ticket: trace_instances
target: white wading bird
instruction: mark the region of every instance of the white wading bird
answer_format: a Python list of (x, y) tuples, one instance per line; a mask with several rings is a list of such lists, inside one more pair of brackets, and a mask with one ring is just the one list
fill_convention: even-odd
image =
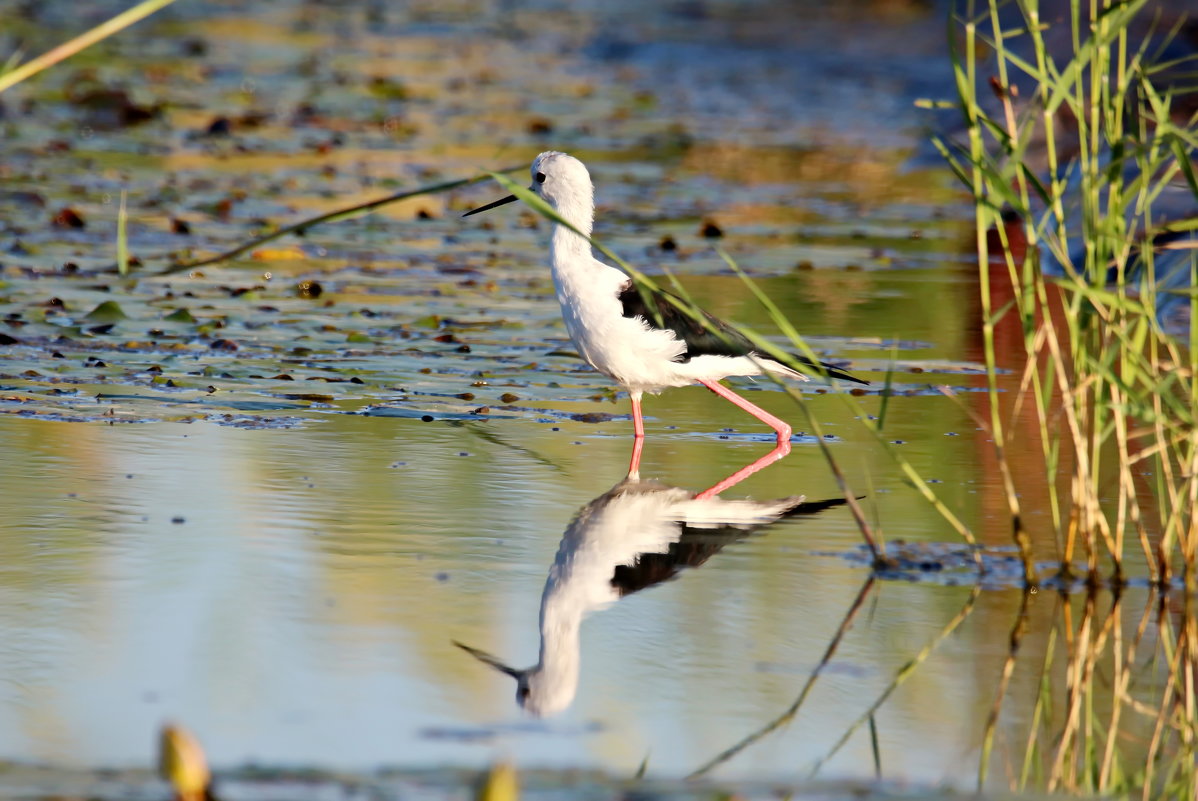
[(844, 503), (840, 498), (806, 503), (801, 495), (768, 501), (703, 499), (686, 490), (647, 480), (628, 478), (582, 508), (566, 529), (544, 587), (540, 611), (540, 656), (536, 666), (522, 670), (511, 668), (492, 655), (455, 641), (456, 645), (492, 667), (516, 679), (518, 706), (538, 717), (556, 714), (568, 707), (577, 692), (580, 664), (580, 624), (585, 617), (636, 591), (673, 577), (682, 567), (697, 567), (725, 546), (785, 517), (810, 514)]
[[(627, 274), (594, 258), (589, 241), (561, 224), (555, 224), (551, 241), (552, 274), (567, 330), (580, 355), (594, 368), (612, 378), (627, 390), (631, 399), (635, 438), (628, 476), (637, 478), (644, 436), (641, 399), (644, 392), (657, 393), (666, 388), (699, 383), (771, 426), (778, 436), (775, 450), (704, 493), (713, 496), (789, 453), (792, 427), (717, 382), (729, 376), (758, 376), (767, 371), (800, 380), (809, 378), (761, 353), (746, 337), (715, 317), (705, 314), (706, 326), (686, 314), (659, 293), (646, 300)], [(530, 188), (576, 229), (590, 236), (594, 215), (593, 185), (586, 167), (577, 159), (560, 152), (543, 152), (534, 161), (531, 167), (533, 182)], [(832, 378), (868, 384), (837, 367), (796, 357), (798, 361)], [(518, 200), (513, 194), (464, 214), (468, 216)]]

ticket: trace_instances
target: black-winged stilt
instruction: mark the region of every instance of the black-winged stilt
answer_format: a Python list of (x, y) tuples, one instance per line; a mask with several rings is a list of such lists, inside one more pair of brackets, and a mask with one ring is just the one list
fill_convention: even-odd
[[(637, 479), (644, 437), (641, 399), (644, 392), (657, 393), (666, 388), (699, 383), (768, 424), (777, 434), (776, 449), (704, 493), (715, 495), (790, 452), (791, 426), (717, 382), (731, 376), (751, 376), (769, 372), (804, 381), (808, 377), (766, 356), (739, 332), (713, 316), (706, 314), (706, 326), (691, 318), (663, 297), (652, 297), (654, 308), (650, 308), (627, 274), (594, 258), (589, 241), (561, 224), (555, 224), (551, 240), (552, 274), (567, 331), (582, 357), (596, 369), (612, 378), (627, 390), (631, 399), (635, 440), (628, 476)], [(579, 231), (590, 236), (594, 215), (593, 184), (584, 163), (566, 154), (552, 151), (539, 154), (531, 166), (532, 184), (530, 188)], [(834, 378), (865, 384), (869, 383), (822, 361), (818, 366), (801, 357), (797, 360)], [(468, 216), (518, 200), (514, 194), (464, 214)]]
[(566, 710), (576, 694), (581, 663), (580, 634), (582, 619), (630, 594), (669, 579), (684, 567), (698, 567), (722, 548), (781, 519), (812, 514), (844, 503), (843, 498), (806, 502), (802, 495), (763, 501), (743, 499), (702, 498), (684, 489), (629, 477), (579, 510), (565, 531), (544, 586), (540, 611), (540, 651), (537, 665), (527, 669), (514, 669), (490, 654), (455, 641), (459, 647), (495, 669), (517, 680), (517, 705), (538, 718)]

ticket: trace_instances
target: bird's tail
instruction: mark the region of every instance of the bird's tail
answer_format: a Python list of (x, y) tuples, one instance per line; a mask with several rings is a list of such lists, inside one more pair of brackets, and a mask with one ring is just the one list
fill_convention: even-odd
[[(868, 386), (870, 382), (855, 376), (835, 365), (823, 362), (814, 362), (807, 358), (796, 354), (791, 354), (791, 358), (796, 362), (809, 368), (817, 375), (825, 375), (829, 378), (841, 380)], [(808, 376), (793, 370), (778, 362), (772, 362), (778, 365), (778, 371), (806, 380)]]
[(787, 518), (798, 516), (815, 514), (829, 508), (837, 507), (848, 502), (843, 498), (832, 498), (815, 501), (809, 501), (801, 500), (783, 512), (781, 516)]

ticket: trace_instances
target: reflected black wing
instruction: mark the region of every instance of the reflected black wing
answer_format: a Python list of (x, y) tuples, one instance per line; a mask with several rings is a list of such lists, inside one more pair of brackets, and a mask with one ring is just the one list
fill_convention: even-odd
[[(621, 598), (674, 577), (683, 568), (700, 566), (726, 546), (746, 537), (770, 524), (766, 523), (760, 526), (750, 527), (727, 526), (716, 528), (699, 528), (682, 525), (680, 539), (671, 544), (666, 553), (640, 553), (631, 564), (616, 566), (610, 582)], [(844, 498), (798, 503), (781, 515), (781, 519), (813, 514), (846, 503)]]
[(621, 598), (672, 578), (683, 568), (700, 566), (730, 543), (748, 536), (750, 532), (744, 528), (694, 529), (683, 526), (683, 533), (680, 539), (670, 545), (666, 553), (649, 553), (639, 554), (632, 564), (616, 566), (610, 582)]
[[(687, 314), (666, 298), (671, 297), (685, 303), (672, 294), (659, 291), (649, 295), (649, 303), (630, 279), (617, 295), (622, 307), (622, 316), (629, 318), (642, 318), (650, 327), (671, 332), (686, 345), (686, 350), (674, 359), (684, 364), (696, 356), (708, 355), (730, 357), (741, 357), (754, 354), (768, 359), (756, 349), (752, 342), (726, 323), (700, 309), (702, 321)], [(835, 365), (818, 362), (830, 377), (866, 385), (870, 382), (851, 375)], [(792, 354), (792, 358), (802, 364), (814, 368), (816, 364), (804, 357)]]

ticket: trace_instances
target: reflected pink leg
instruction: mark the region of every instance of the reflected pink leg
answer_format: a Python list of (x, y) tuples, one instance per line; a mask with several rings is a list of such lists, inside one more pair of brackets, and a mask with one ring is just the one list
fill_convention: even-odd
[(645, 435), (641, 406), (641, 392), (631, 392), (630, 396), (632, 407), (634, 427), (634, 445), (628, 473), (628, 477), (632, 479), (639, 479), (639, 468)]
[(697, 495), (697, 500), (716, 496), (790, 453), (790, 441), (792, 430), (789, 424), (763, 410), (729, 389), (714, 381), (701, 380), (700, 383), (716, 394), (728, 400), (774, 428), (777, 436), (777, 444), (774, 450), (750, 464), (742, 468), (713, 486)]

